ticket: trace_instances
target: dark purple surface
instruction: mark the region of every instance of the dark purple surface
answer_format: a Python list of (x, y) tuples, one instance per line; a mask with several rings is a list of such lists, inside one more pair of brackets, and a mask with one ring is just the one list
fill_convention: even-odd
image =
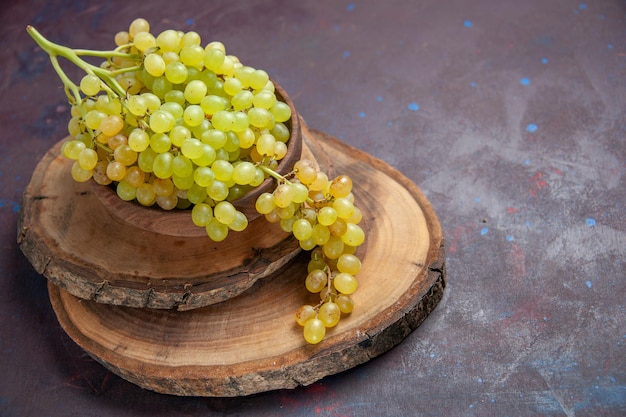
[[(622, 1), (515, 0), (333, 1), (98, 1), (5, 1), (0, 8), (0, 214), (1, 234), (0, 295), (0, 417), (53, 416), (271, 416), (626, 416), (625, 162), (626, 158), (626, 3)], [(398, 347), (362, 366), (297, 390), (272, 392), (239, 399), (178, 398), (143, 390), (108, 372), (82, 352), (61, 330), (48, 301), (45, 279), (35, 272), (16, 245), (16, 224), (23, 191), (38, 160), (64, 133), (69, 110), (59, 83), (47, 59), (24, 30), (31, 23), (52, 40), (76, 47), (109, 48), (114, 34), (139, 16), (149, 19), (155, 32), (168, 28), (199, 31), (205, 41), (219, 39), (247, 64), (266, 69), (289, 93), (308, 125), (333, 135), (390, 163), (411, 178), (428, 196), (439, 216), (447, 242), (448, 285), (442, 302), (430, 317)]]

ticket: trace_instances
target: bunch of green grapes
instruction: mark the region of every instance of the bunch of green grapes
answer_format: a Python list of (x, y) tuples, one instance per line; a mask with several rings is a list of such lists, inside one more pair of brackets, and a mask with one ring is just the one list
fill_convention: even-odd
[[(78, 182), (93, 180), (98, 184), (114, 187), (120, 199), (167, 210), (190, 208), (192, 222), (206, 230), (208, 237), (217, 242), (225, 240), (230, 231), (242, 231), (248, 226), (248, 218), (231, 203), (261, 184), (269, 175), (277, 180), (274, 192), (261, 194), (256, 202), (257, 211), (297, 238), (302, 249), (312, 251), (305, 285), (311, 292), (320, 294), (320, 302), (312, 306), (303, 306), (296, 314), (297, 322), (304, 326), (304, 337), (310, 344), (323, 340), (327, 328), (335, 326), (342, 313), (350, 313), (354, 305), (350, 296), (357, 288), (355, 276), (361, 263), (354, 253), (366, 236), (358, 224), (363, 214), (354, 204), (351, 178), (342, 174), (331, 181), (308, 160), (297, 161), (291, 174), (283, 177), (274, 170), (286, 154), (290, 131), (286, 124), (292, 117), (290, 106), (278, 98), (267, 72), (245, 65), (234, 55), (228, 55), (222, 42), (211, 42), (203, 46), (199, 33), (168, 29), (153, 36), (148, 22), (142, 18), (133, 20), (127, 31), (118, 32), (114, 37), (115, 49), (108, 51), (73, 49), (50, 42), (30, 25), (27, 31), (49, 55), (53, 66), (63, 83), (71, 106), (71, 118), (68, 123), (69, 139), (62, 144), (61, 154), (72, 161), (71, 177)], [(65, 58), (86, 72), (78, 84), (73, 83), (59, 65), (58, 56)], [(99, 66), (86, 62), (81, 56), (105, 58)]]

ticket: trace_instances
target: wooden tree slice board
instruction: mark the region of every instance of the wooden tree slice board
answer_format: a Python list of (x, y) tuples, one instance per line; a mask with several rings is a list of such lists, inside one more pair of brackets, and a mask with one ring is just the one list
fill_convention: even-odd
[(307, 345), (302, 336), (302, 328), (295, 323), (294, 312), (303, 303), (317, 303), (317, 296), (307, 293), (304, 284), (308, 254), (302, 253), (271, 277), (261, 280), (240, 295), (223, 302), (187, 311), (134, 308), (80, 299), (49, 282), (50, 301), (63, 328), (74, 341), (93, 357), (116, 374), (144, 388), (161, 393), (189, 396), (241, 396), (270, 390), (291, 388), (312, 383), (328, 375), (335, 374), (363, 363), (397, 345), (428, 316), (441, 299), (445, 285), (444, 249), (441, 227), (431, 205), (416, 185), (387, 164), (320, 132), (308, 131), (309, 135), (331, 156), (334, 170), (353, 177), (356, 202), (365, 214), (361, 224), (367, 235), (366, 242), (357, 250), (363, 265), (358, 277), (359, 289), (353, 296), (356, 309), (328, 331), (325, 339), (318, 345)]

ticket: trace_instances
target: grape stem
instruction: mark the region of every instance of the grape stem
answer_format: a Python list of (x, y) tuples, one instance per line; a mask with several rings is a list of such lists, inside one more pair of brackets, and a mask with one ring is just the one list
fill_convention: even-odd
[[(50, 57), (53, 67), (61, 79), (67, 90), (71, 91), (77, 101), (80, 102), (81, 100), (78, 88), (67, 76), (60, 66), (58, 61), (57, 56), (62, 56), (89, 74), (98, 76), (104, 83), (107, 89), (120, 97), (125, 97), (126, 92), (113, 77), (111, 72), (87, 62), (80, 58), (79, 55), (84, 55), (109, 58), (116, 57), (136, 58), (138, 56), (118, 51), (98, 51), (82, 49), (75, 50), (52, 42), (47, 39), (36, 29), (32, 25), (27, 25), (27, 31), (35, 41)], [(131, 71), (134, 69), (124, 69), (124, 71)]]
[[(291, 184), (291, 183), (287, 178), (286, 176), (282, 176), (282, 175), (278, 173), (268, 166), (261, 164), (259, 164), (259, 168), (265, 172), (267, 174), (275, 179), (280, 183), (284, 183)], [(306, 202), (308, 205), (312, 206), (316, 203), (315, 202), (312, 198), (308, 197), (307, 196)]]

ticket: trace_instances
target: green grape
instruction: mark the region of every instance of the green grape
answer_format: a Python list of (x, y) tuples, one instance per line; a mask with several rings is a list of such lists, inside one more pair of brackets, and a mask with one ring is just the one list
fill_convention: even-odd
[(236, 214), (236, 209), (233, 204), (227, 201), (222, 201), (217, 203), (213, 211), (215, 218), (222, 223), (226, 225), (230, 223), (235, 220)]
[(347, 220), (351, 223), (356, 224), (359, 224), (362, 219), (362, 212), (359, 208), (355, 206), (354, 208), (354, 212), (351, 218)]
[(346, 175), (339, 175), (331, 182), (329, 188), (329, 192), (333, 197), (337, 198), (346, 197), (351, 193), (353, 184), (351, 178)]
[(211, 71), (216, 72), (220, 69), (224, 62), (225, 58), (225, 54), (223, 50), (219, 48), (212, 47), (210, 48), (208, 44), (205, 50), (205, 52), (203, 61), (205, 66)]
[(347, 229), (345, 233), (341, 237), (341, 238), (345, 244), (356, 247), (361, 245), (364, 241), (365, 235), (362, 229), (358, 225), (351, 223), (347, 223)]
[(265, 193), (260, 194), (255, 203), (255, 207), (257, 212), (264, 215), (269, 213), (273, 211), (276, 207), (273, 194), (267, 192), (263, 192)]
[(198, 80), (191, 80), (185, 87), (184, 92), (184, 96), (187, 101), (191, 104), (197, 104), (201, 103), (201, 100), (206, 96), (207, 92), (207, 86), (202, 81)]
[[(187, 190), (194, 184), (194, 180), (192, 175), (191, 175), (184, 177), (179, 176), (175, 174), (173, 174), (171, 178), (173, 182), (175, 187), (180, 191)], [(179, 200), (178, 208), (181, 208), (181, 201)]]
[(175, 125), (175, 118), (170, 112), (166, 111), (160, 109), (154, 112), (150, 115), (149, 122), (150, 127), (154, 133), (162, 133), (169, 132)]
[(184, 114), (184, 110), (183, 106), (176, 102), (165, 102), (159, 107), (160, 111), (163, 111), (170, 114), (173, 118), (175, 120), (182, 118)]
[(211, 121), (214, 127), (219, 130), (225, 132), (230, 131), (235, 120), (234, 115), (229, 111), (221, 110), (214, 113), (212, 117)]
[(133, 38), (133, 43), (136, 48), (141, 52), (145, 51), (156, 46), (156, 39), (151, 33), (147, 32), (137, 32)]
[(287, 146), (284, 142), (276, 141), (274, 146), (273, 155), (274, 159), (279, 160), (283, 159), (285, 156), (287, 152)]
[(278, 185), (274, 191), (274, 202), (277, 207), (282, 208), (289, 206), (292, 202), (294, 194), (294, 190), (291, 183), (283, 183)]
[(169, 91), (168, 91), (163, 98), (165, 103), (166, 102), (173, 102), (183, 106), (186, 102), (183, 91), (174, 89)]
[(130, 41), (130, 36), (128, 32), (126, 31), (120, 31), (115, 34), (114, 39), (116, 46), (122, 46), (128, 44)]
[(251, 107), (253, 102), (254, 95), (251, 91), (247, 90), (241, 90), (235, 93), (231, 99), (231, 104), (233, 107), (233, 109), (238, 111), (247, 109)]
[(274, 146), (276, 141), (273, 135), (266, 133), (259, 136), (256, 143), (256, 149), (259, 154), (268, 156), (273, 155), (274, 151)]
[(327, 274), (323, 271), (319, 269), (316, 269), (310, 272), (309, 272), (305, 280), (305, 285), (308, 291), (312, 293), (318, 293), (327, 285), (328, 279)]
[(191, 214), (193, 223), (197, 226), (201, 227), (205, 227), (209, 222), (213, 216), (213, 211), (210, 205), (204, 203), (200, 203), (195, 205), (192, 209), (192, 213)]
[(256, 187), (260, 185), (264, 182), (265, 178), (265, 174), (263, 170), (261, 168), (257, 167), (255, 169), (255, 176), (253, 180), (249, 185), (253, 187)]
[(107, 185), (111, 184), (112, 180), (106, 175), (106, 168), (109, 162), (105, 161), (99, 161), (93, 171), (93, 177), (95, 182), (100, 185)]
[(204, 48), (197, 44), (191, 44), (183, 47), (180, 51), (180, 59), (182, 63), (188, 66), (195, 67), (199, 67), (203, 65), (204, 57)]
[(181, 146), (181, 150), (182, 154), (188, 158), (193, 159), (201, 157), (203, 153), (203, 145), (201, 141), (197, 139), (192, 137), (192, 138), (187, 139), (183, 142)]
[(144, 97), (136, 95), (131, 95), (127, 100), (126, 104), (129, 111), (134, 115), (138, 116), (142, 116), (146, 113), (147, 109), (147, 105), (146, 100)]
[(215, 150), (209, 145), (203, 142), (202, 147), (202, 153), (199, 158), (194, 158), (193, 161), (197, 166), (205, 167), (210, 165), (216, 160), (217, 154)]
[(216, 179), (207, 187), (207, 193), (209, 197), (215, 201), (222, 201), (226, 199), (229, 193), (229, 187), (223, 182)]
[(336, 290), (343, 294), (349, 295), (354, 293), (357, 289), (358, 285), (356, 278), (352, 275), (344, 272), (341, 272), (335, 276), (333, 280), (333, 284)]
[(139, 187), (145, 181), (146, 175), (138, 166), (135, 165), (127, 168), (126, 174), (123, 180), (125, 182), (129, 185), (135, 188)]
[(125, 166), (129, 166), (135, 163), (137, 159), (137, 152), (131, 149), (129, 145), (123, 144), (114, 149), (114, 159), (119, 162), (125, 165)]
[(291, 135), (291, 132), (290, 132), (288, 127), (283, 123), (276, 122), (274, 126), (270, 131), (271, 134), (275, 137), (277, 141), (284, 142), (286, 143), (289, 139)]
[[(230, 154), (231, 153), (239, 152), (240, 151), (239, 144), (239, 140), (235, 132), (231, 131), (227, 131), (226, 134), (227, 140), (223, 147), (224, 150)], [(234, 158), (236, 159), (234, 160), (238, 159), (240, 158)], [(230, 157), (229, 160), (231, 160)]]
[(337, 264), (337, 268), (340, 272), (344, 272), (353, 275), (359, 274), (361, 267), (361, 263), (360, 259), (356, 256), (352, 254), (347, 254), (343, 253), (339, 258)]
[(318, 171), (316, 174), (316, 179), (311, 183), (307, 185), (309, 185), (309, 189), (313, 191), (321, 191), (326, 189), (329, 183), (328, 178), (326, 174)]
[(256, 90), (259, 90), (265, 87), (269, 79), (268, 73), (263, 70), (258, 69), (249, 75), (249, 79), (250, 87)]
[(177, 61), (172, 61), (166, 65), (164, 73), (167, 80), (173, 84), (182, 84), (187, 80), (188, 72), (187, 68), (184, 63)]
[(161, 153), (169, 151), (171, 148), (171, 141), (168, 135), (164, 133), (155, 133), (150, 137), (150, 141), (149, 145), (151, 149), (152, 149), (157, 153)]
[(192, 176), (194, 168), (192, 162), (188, 158), (183, 155), (177, 155), (172, 159), (172, 164), (173, 174), (174, 174), (180, 177), (185, 177)]
[(317, 178), (317, 171), (313, 164), (310, 160), (298, 160), (294, 165), (294, 169), (297, 177), (303, 184), (307, 185), (313, 183)]
[(137, 161), (138, 166), (146, 173), (151, 173), (154, 161), (157, 155), (155, 151), (149, 147), (143, 151), (139, 153)]
[(336, 303), (331, 301), (323, 304), (320, 308), (318, 313), (318, 317), (323, 323), (325, 327), (332, 327), (336, 326), (339, 321), (341, 317), (341, 311), (339, 307)]
[(245, 185), (250, 184), (255, 177), (256, 173), (256, 167), (251, 162), (243, 161), (234, 166), (232, 177), (236, 184)]
[(159, 178), (155, 178), (152, 183), (154, 191), (157, 196), (165, 197), (174, 194), (175, 189), (172, 181), (168, 178), (163, 179)]
[(253, 130), (248, 127), (248, 128), (245, 129), (241, 131), (237, 131), (236, 133), (239, 139), (240, 147), (243, 149), (247, 149), (253, 146), (256, 140), (256, 137)]
[(95, 109), (88, 111), (85, 115), (85, 125), (90, 129), (95, 130), (99, 129), (100, 124), (103, 119), (107, 117), (107, 114), (101, 111)]
[(204, 112), (209, 115), (213, 115), (219, 111), (225, 110), (228, 104), (228, 100), (223, 97), (217, 96), (219, 95), (210, 94), (206, 95), (201, 99), (200, 104)]
[(303, 334), (306, 341), (311, 344), (316, 344), (322, 341), (324, 337), (326, 332), (326, 328), (323, 322), (318, 318), (310, 318), (304, 325)]
[(340, 197), (335, 199), (332, 204), (332, 207), (336, 210), (337, 216), (345, 220), (349, 219), (353, 216), (354, 212), (354, 204), (348, 199), (344, 197)]
[(232, 230), (238, 232), (242, 231), (246, 229), (248, 225), (248, 220), (245, 215), (245, 214), (239, 211), (236, 211), (234, 220), (228, 224), (228, 227)]
[(326, 243), (322, 247), (324, 253), (327, 258), (331, 259), (336, 259), (340, 257), (343, 253), (344, 249), (344, 243), (340, 237), (331, 235)]
[(71, 177), (77, 182), (85, 182), (89, 180), (93, 175), (93, 171), (84, 169), (80, 167), (79, 161), (74, 161), (71, 167)]
[(206, 166), (204, 167), (199, 167), (195, 169), (193, 174), (194, 180), (198, 185), (202, 187), (206, 187), (212, 183), (214, 179), (214, 174), (211, 168)]
[(163, 196), (157, 195), (156, 200), (156, 204), (162, 209), (166, 210), (170, 210), (175, 209), (178, 203), (178, 197), (174, 194), (170, 194), (172, 195)]
[(325, 226), (318, 223), (314, 225), (311, 238), (316, 242), (316, 244), (321, 246), (327, 243), (330, 237), (330, 233), (329, 228)]
[(276, 97), (273, 92), (265, 90), (261, 90), (256, 93), (253, 98), (253, 103), (254, 107), (261, 108), (268, 110), (272, 108), (277, 102)]
[(206, 226), (206, 230), (207, 234), (212, 240), (216, 242), (220, 242), (224, 240), (228, 235), (228, 226), (222, 223), (215, 218), (212, 218)]
[[(133, 38), (140, 32), (149, 32), (150, 28), (149, 22), (146, 20), (142, 18), (138, 18), (133, 20), (129, 26), (128, 35), (132, 38)], [(123, 43), (127, 43), (129, 42), (125, 42)]]
[(292, 228), (293, 224), (296, 219), (293, 217), (288, 217), (286, 218), (281, 218), (280, 222), (279, 223), (282, 230), (287, 233), (292, 233)]
[(310, 238), (312, 234), (313, 228), (308, 220), (304, 219), (297, 219), (294, 223), (292, 227), (292, 232), (295, 237), (300, 241), (306, 240)]
[(136, 188), (131, 186), (126, 181), (122, 181), (117, 184), (116, 193), (122, 200), (127, 201), (133, 201), (136, 197)]
[(68, 123), (68, 132), (70, 136), (74, 137), (81, 133), (82, 133), (82, 118), (78, 116), (72, 116)]
[(147, 132), (146, 133), (143, 129), (135, 128), (130, 133), (128, 137), (128, 144), (133, 151), (137, 152), (141, 152), (145, 150), (150, 144), (150, 138)]
[(303, 305), (295, 312), (296, 321), (300, 326), (304, 326), (307, 321), (316, 317), (317, 313), (314, 307), (310, 305)]
[(122, 181), (126, 174), (126, 166), (118, 161), (113, 161), (108, 164), (106, 171), (107, 176), (113, 181)]
[(187, 139), (191, 138), (191, 131), (187, 127), (180, 125), (176, 125), (169, 133), (169, 137), (172, 145), (176, 147), (181, 147), (183, 142)]
[(84, 142), (77, 140), (69, 140), (63, 144), (62, 151), (63, 155), (67, 158), (73, 160), (78, 160), (81, 154), (86, 148), (86, 146)]
[(159, 77), (155, 77), (152, 83), (152, 92), (158, 97), (162, 99), (168, 92), (172, 90), (172, 83), (163, 76)]
[(335, 209), (329, 206), (328, 206), (322, 208), (318, 211), (317, 218), (318, 221), (321, 225), (328, 226), (332, 225), (336, 220), (337, 218), (337, 213)]
[(231, 56), (230, 55), (226, 55), (223, 63), (220, 68), (215, 73), (222, 74), (226, 77), (231, 77), (234, 73), (235, 66), (233, 65), (235, 64)]
[(149, 111), (155, 111), (159, 109), (162, 103), (160, 98), (154, 94), (149, 92), (146, 92), (141, 94), (141, 96), (145, 103)]
[(293, 182), (295, 183), (292, 183), (293, 194), (292, 201), (295, 203), (299, 204), (303, 203), (307, 200), (308, 196), (308, 188), (304, 185), (303, 184), (298, 182)]
[(236, 78), (228, 78), (224, 81), (223, 88), (224, 90), (228, 95), (233, 96), (242, 90), (243, 88), (241, 81)]
[(172, 29), (168, 29), (160, 33), (156, 38), (156, 43), (159, 48), (162, 52), (174, 52), (178, 53), (180, 49), (180, 44), (181, 36), (178, 31)]
[[(241, 132), (246, 130), (249, 126), (249, 120), (247, 114), (241, 111), (233, 112), (234, 119), (231, 126), (231, 130), (234, 132)], [(238, 143), (238, 149), (240, 147)]]
[(295, 214), (297, 207), (295, 204), (289, 204), (288, 206), (284, 207), (278, 207), (275, 209), (280, 219), (287, 219), (292, 218)]
[(313, 239), (311, 238), (309, 238), (305, 240), (299, 240), (299, 245), (303, 250), (307, 251), (311, 250), (317, 246), (317, 245)]
[(250, 125), (254, 126), (258, 128), (269, 128), (273, 127), (274, 121), (273, 115), (266, 109), (254, 107), (248, 110), (248, 117)]
[(341, 294), (335, 298), (335, 302), (338, 306), (342, 314), (343, 313), (348, 314), (352, 312), (354, 308), (354, 301), (349, 295)]
[(226, 143), (228, 139), (226, 133), (220, 130), (210, 129), (202, 133), (201, 138), (202, 142), (208, 144), (215, 149), (219, 149), (223, 147)]
[(163, 60), (162, 56), (157, 53), (151, 53), (146, 55), (144, 59), (144, 67), (149, 74), (155, 77), (159, 77), (164, 74), (166, 65), (164, 60)]
[(198, 126), (201, 124), (204, 119), (205, 115), (203, 109), (198, 105), (189, 105), (184, 109), (183, 119), (186, 124), (191, 127)]
[(270, 109), (270, 113), (273, 115), (276, 122), (279, 123), (285, 122), (291, 118), (291, 110), (288, 104), (280, 101), (276, 101)]
[(204, 202), (207, 198), (207, 191), (206, 187), (201, 187), (196, 181), (187, 191), (187, 199), (193, 204), (199, 204)]
[(159, 178), (164, 179), (171, 177), (173, 173), (173, 162), (174, 156), (169, 152), (165, 152), (157, 155), (154, 160), (152, 172)]
[(139, 203), (145, 206), (150, 206), (154, 204), (156, 199), (156, 195), (153, 188), (153, 185), (149, 183), (144, 183), (137, 187), (136, 194), (136, 198)]
[(94, 96), (100, 92), (101, 86), (101, 82), (99, 78), (95, 75), (87, 74), (81, 80), (79, 85), (80, 89), (85, 95), (90, 96)]
[(112, 136), (116, 135), (121, 132), (124, 126), (124, 120), (121, 116), (117, 115), (108, 115), (101, 120), (99, 124), (99, 128), (101, 132), (107, 136)]
[(230, 181), (233, 177), (234, 167), (230, 162), (222, 160), (215, 160), (211, 167), (214, 173), (217, 180), (225, 182)]

